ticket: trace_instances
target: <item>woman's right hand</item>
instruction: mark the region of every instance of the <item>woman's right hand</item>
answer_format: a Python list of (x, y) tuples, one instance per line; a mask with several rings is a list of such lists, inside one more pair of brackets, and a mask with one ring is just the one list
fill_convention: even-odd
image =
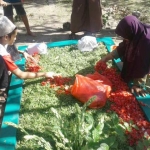
[(147, 93), (148, 94), (146, 90), (145, 91), (142, 87), (136, 86), (132, 86), (131, 89), (131, 93), (134, 94), (135, 93), (139, 98), (139, 96), (146, 97)]

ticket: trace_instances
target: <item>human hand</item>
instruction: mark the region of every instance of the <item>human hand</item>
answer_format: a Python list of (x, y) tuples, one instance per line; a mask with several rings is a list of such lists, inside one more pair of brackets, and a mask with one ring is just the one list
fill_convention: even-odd
[(54, 72), (46, 72), (45, 74), (45, 78), (54, 78), (54, 76), (59, 76), (61, 75)]
[(105, 63), (110, 60), (114, 58), (113, 57), (111, 53), (109, 53), (103, 57), (98, 61), (101, 62), (105, 62)]
[(139, 98), (139, 96), (146, 97), (147, 91), (142, 88), (143, 87), (136, 86), (132, 86), (131, 91), (132, 95), (134, 92)]
[(7, 3), (2, 0), (1, 2), (0, 0), (0, 6), (4, 6), (2, 7), (7, 6)]
[(33, 57), (26, 52), (23, 53), (23, 54), (26, 60), (30, 62), (31, 61), (33, 61), (36, 65), (38, 63)]

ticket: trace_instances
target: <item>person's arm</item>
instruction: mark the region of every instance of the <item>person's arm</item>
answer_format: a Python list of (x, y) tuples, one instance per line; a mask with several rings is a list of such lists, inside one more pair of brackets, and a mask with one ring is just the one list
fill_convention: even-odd
[(109, 53), (105, 56), (103, 58), (102, 57), (100, 61), (106, 62), (115, 58), (115, 59), (119, 58), (119, 56), (116, 48), (114, 51), (113, 49), (113, 51)]
[(2, 57), (4, 58), (4, 60), (9, 71), (11, 71), (11, 73), (15, 74), (18, 78), (25, 79), (29, 79), (42, 77), (51, 78), (54, 76), (55, 76), (59, 75), (53, 72), (40, 72), (36, 73), (32, 72), (25, 72), (19, 69), (18, 67), (11, 58), (11, 57), (10, 55), (6, 55)]
[(7, 3), (2, 0), (0, 0), (0, 6), (7, 6)]
[(22, 51), (18, 50), (19, 53), (23, 55), (25, 59), (30, 61), (30, 60), (36, 63), (38, 62), (29, 54), (25, 51)]
[(54, 75), (58, 75), (53, 72), (36, 72), (38, 73), (30, 72), (25, 72), (21, 70), (18, 68), (16, 69), (12, 71), (10, 71), (18, 77), (18, 78), (25, 79), (29, 79), (42, 77), (49, 78), (53, 77)]

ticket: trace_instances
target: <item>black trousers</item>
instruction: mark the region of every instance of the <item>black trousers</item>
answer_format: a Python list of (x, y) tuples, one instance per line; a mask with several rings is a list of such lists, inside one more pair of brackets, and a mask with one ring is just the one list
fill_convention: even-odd
[(7, 89), (9, 84), (9, 80), (8, 71), (5, 63), (1, 55), (0, 57), (0, 89), (6, 88)]

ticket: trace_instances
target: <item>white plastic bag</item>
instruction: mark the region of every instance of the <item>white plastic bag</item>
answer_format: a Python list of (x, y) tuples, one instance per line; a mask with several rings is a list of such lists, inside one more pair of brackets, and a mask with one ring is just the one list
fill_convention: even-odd
[(27, 52), (31, 55), (33, 55), (35, 53), (42, 54), (46, 54), (47, 52), (47, 45), (44, 43), (36, 43), (29, 45), (27, 49)]
[(91, 51), (98, 46), (97, 42), (95, 37), (91, 36), (86, 36), (82, 37), (79, 41), (78, 39), (78, 44), (77, 45), (79, 50), (83, 52), (86, 51)]
[(0, 17), (4, 15), (3, 8), (4, 7), (0, 6)]

